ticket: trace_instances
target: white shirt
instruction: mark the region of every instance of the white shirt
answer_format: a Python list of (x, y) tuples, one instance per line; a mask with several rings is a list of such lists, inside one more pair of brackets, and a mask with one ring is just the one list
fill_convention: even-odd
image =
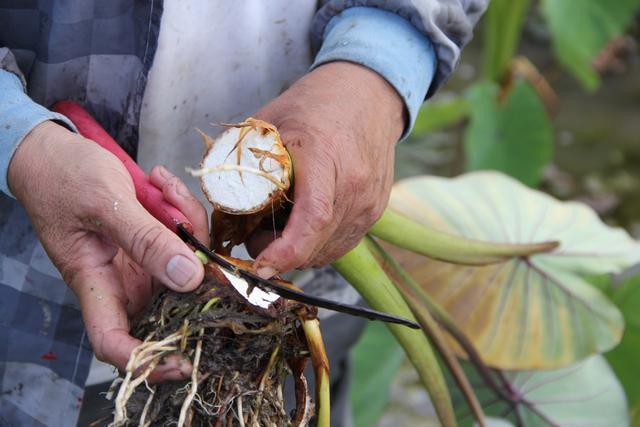
[(198, 166), (203, 153), (201, 138), (195, 129), (198, 128), (211, 135), (216, 135), (222, 129), (210, 123), (238, 122), (249, 116), (282, 92), (306, 72), (312, 61), (309, 34), (312, 19), (317, 7), (316, 1), (310, 0), (165, 0), (157, 49), (144, 96), (140, 119), (138, 161), (148, 172), (155, 164), (162, 164), (182, 178), (194, 194), (202, 196), (198, 180), (185, 173), (185, 166)]

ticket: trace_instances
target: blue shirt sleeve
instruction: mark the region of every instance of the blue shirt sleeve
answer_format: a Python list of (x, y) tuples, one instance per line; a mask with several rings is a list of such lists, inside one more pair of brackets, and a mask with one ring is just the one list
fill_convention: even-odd
[(75, 129), (72, 123), (64, 116), (53, 112), (36, 103), (28, 97), (24, 90), (21, 80), (15, 74), (0, 69), (0, 191), (13, 197), (8, 186), (7, 175), (9, 164), (15, 151), (26, 135), (37, 125), (48, 120), (54, 120), (60, 122), (71, 129)]
[(437, 63), (435, 50), (430, 40), (403, 18), (393, 13), (379, 9), (364, 7), (353, 7), (332, 18), (325, 30), (323, 44), (314, 61), (312, 69), (324, 63), (341, 60), (361, 64), (375, 71), (383, 77), (393, 86), (403, 99), (409, 115), (409, 119), (402, 138), (409, 134), (415, 122), (419, 110), (433, 81)]

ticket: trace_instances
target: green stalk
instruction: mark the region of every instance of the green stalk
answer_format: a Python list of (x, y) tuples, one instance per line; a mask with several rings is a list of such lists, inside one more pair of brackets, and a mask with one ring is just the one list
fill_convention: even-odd
[(512, 398), (505, 393), (505, 389), (497, 383), (492, 375), (490, 368), (486, 365), (472, 343), (464, 333), (458, 327), (447, 311), (438, 304), (401, 266), (378, 245), (384, 258), (385, 266), (391, 269), (393, 273), (393, 277), (398, 279), (396, 282), (403, 292), (407, 293), (422, 306), (427, 308), (429, 313), (453, 338), (461, 347), (487, 386), (488, 386), (506, 401), (512, 401)]
[[(371, 243), (365, 238), (351, 251), (333, 263), (333, 267), (348, 281), (354, 286), (370, 305), (373, 309), (382, 310), (412, 320), (416, 320), (411, 311), (396, 288), (372, 254), (370, 248)], [(413, 364), (430, 396), (440, 421), (444, 427), (452, 427), (457, 425), (450, 397), (444, 377), (430, 343), (422, 331), (393, 324), (386, 324), (404, 349), (409, 359)]]
[(480, 403), (467, 377), (458, 360), (446, 341), (437, 322), (432, 316), (427, 306), (422, 302), (420, 297), (415, 290), (413, 284), (417, 286), (403, 268), (373, 239), (369, 238), (374, 255), (397, 286), (406, 302), (429, 338), (439, 352), (463, 395), (480, 427), (486, 427), (486, 419)]
[(525, 17), (530, 5), (531, 0), (492, 0), (486, 14), (484, 27), (485, 33), (485, 42), (483, 55), (485, 59), (484, 72), (486, 78), (499, 83), (509, 70), (519, 44)]
[(372, 227), (369, 231), (370, 234), (395, 245), (435, 259), (452, 263), (467, 265), (484, 265), (502, 262), (514, 257), (523, 256), (528, 256), (538, 253), (551, 251), (558, 246), (558, 242), (546, 242), (527, 244), (513, 244), (486, 242), (469, 239), (434, 229), (414, 221), (387, 208), (382, 216)]
[(319, 321), (316, 319), (309, 320), (300, 318), (311, 354), (316, 383), (316, 427), (330, 427), (330, 379), (329, 362), (321, 333)]

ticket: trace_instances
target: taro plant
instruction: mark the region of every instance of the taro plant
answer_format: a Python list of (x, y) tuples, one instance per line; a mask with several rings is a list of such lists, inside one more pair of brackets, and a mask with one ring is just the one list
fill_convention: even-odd
[[(483, 71), (480, 79), (469, 86), (461, 95), (426, 103), (413, 131), (419, 136), (439, 128), (462, 127), (464, 166), (467, 171), (496, 170), (503, 173), (476, 172), (451, 180), (432, 177), (412, 178), (395, 184), (389, 211), (373, 229), (367, 244), (359, 248), (378, 260), (416, 318), (427, 315), (432, 319), (421, 321), (447, 377), (455, 420), (464, 426), (475, 421), (481, 425), (589, 426), (640, 425), (640, 363), (640, 328), (636, 313), (640, 305), (640, 280), (610, 278), (638, 261), (638, 245), (624, 231), (606, 227), (588, 207), (572, 203), (561, 203), (518, 183), (536, 186), (553, 155), (554, 135), (552, 117), (558, 102), (552, 86), (531, 61), (517, 54), (528, 13), (542, 19), (558, 62), (590, 92), (597, 88), (601, 79), (591, 63), (605, 45), (624, 31), (640, 8), (640, 1), (493, 0), (483, 22)], [(390, 382), (402, 359), (402, 351), (381, 328), (371, 325), (354, 351), (356, 377), (352, 397), (357, 427), (374, 426), (386, 402)], [(483, 242), (542, 244), (540, 250), (524, 254), (512, 253), (502, 260), (487, 259), (484, 266), (461, 254), (453, 241), (417, 231), (416, 223), (447, 234)], [(406, 250), (378, 244), (381, 238)], [(350, 267), (343, 260), (335, 264), (340, 271)], [(370, 348), (385, 347), (372, 358)], [(437, 411), (442, 425), (451, 425)], [(430, 395), (436, 409), (439, 397)]]
[[(453, 382), (448, 390), (456, 391), (449, 396), (434, 372), (441, 372), (439, 363), (433, 361), (431, 348), (408, 335), (416, 333), (398, 329), (392, 331), (416, 367), (429, 392), (442, 425), (470, 424), (474, 419), (480, 425), (488, 425), (486, 416), (500, 417), (516, 425), (555, 426), (578, 425), (629, 425), (627, 401), (621, 384), (601, 354), (615, 347), (622, 337), (624, 321), (620, 310), (590, 281), (593, 276), (619, 272), (640, 260), (640, 245), (621, 230), (608, 227), (584, 204), (557, 201), (498, 172), (475, 172), (453, 179), (430, 177), (411, 178), (395, 184), (388, 212), (372, 229), (368, 238), (354, 251), (335, 263), (336, 268), (358, 289), (373, 307), (415, 316)], [(389, 240), (406, 250), (379, 243), (381, 239)], [(427, 364), (428, 379), (421, 364)]]

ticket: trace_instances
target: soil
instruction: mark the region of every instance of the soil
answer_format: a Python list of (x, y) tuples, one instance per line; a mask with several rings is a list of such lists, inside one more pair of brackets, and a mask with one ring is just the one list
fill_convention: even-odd
[[(297, 403), (299, 410), (290, 414), (286, 413), (282, 390), (285, 377), (292, 374), (299, 379), (309, 356), (305, 335), (300, 326), (299, 316), (308, 309), (298, 303), (282, 299), (277, 301), (267, 310), (251, 306), (232, 288), (216, 267), (208, 264), (204, 283), (195, 292), (184, 294), (165, 291), (156, 298), (154, 304), (138, 320), (132, 329), (133, 335), (149, 343), (170, 339), (177, 333), (181, 336), (172, 344), (176, 349), (164, 355), (177, 352), (189, 358), (197, 369), (197, 375), (188, 380), (151, 385), (140, 384), (126, 403), (126, 425), (142, 425), (141, 419), (153, 426), (174, 426), (178, 424), (181, 412), (186, 407), (185, 425), (194, 427), (207, 426), (286, 426), (293, 420), (304, 416), (300, 413), (308, 404), (307, 390), (302, 390)], [(197, 385), (197, 393), (192, 393), (194, 381)], [(187, 405), (190, 393), (192, 401)]]

